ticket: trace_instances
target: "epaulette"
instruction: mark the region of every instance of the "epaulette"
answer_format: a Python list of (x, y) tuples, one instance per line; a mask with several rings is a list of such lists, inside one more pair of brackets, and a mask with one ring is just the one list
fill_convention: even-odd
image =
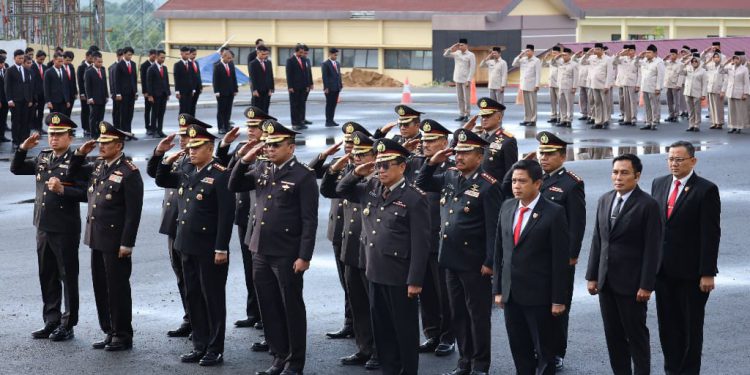
[(217, 162), (215, 162), (214, 164), (213, 162), (213, 167), (218, 170), (222, 172), (224, 172), (228, 169), (225, 166)]
[(316, 170), (312, 168), (305, 163), (298, 163), (305, 168), (309, 171), (315, 172), (314, 171)]
[(47, 148), (40, 151), (40, 153), (54, 152), (53, 151), (53, 149), (51, 148)]
[(583, 179), (574, 173), (569, 170), (566, 170), (567, 174), (571, 177), (577, 182), (583, 182)]
[(503, 129), (501, 133), (507, 137), (512, 138), (514, 137), (514, 135), (506, 130)]
[(421, 189), (415, 185), (413, 184), (409, 184), (413, 189), (419, 193), (424, 196), (426, 195), (426, 192)]
[(453, 167), (449, 167), (448, 170), (451, 170), (458, 171), (458, 168), (454, 166)]
[(133, 171), (139, 170), (138, 169), (138, 167), (131, 161), (133, 160), (128, 159), (124, 159), (124, 163)]
[(481, 175), (483, 178), (492, 184), (494, 184), (498, 181), (494, 177), (489, 174), (485, 172), (482, 172)]

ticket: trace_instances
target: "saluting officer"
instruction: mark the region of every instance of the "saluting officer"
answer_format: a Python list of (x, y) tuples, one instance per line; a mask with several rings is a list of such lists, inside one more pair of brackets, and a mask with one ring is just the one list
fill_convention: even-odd
[[(481, 162), (485, 149), (489, 144), (478, 135), (466, 129), (459, 129), (454, 133), (455, 147), (436, 152), (423, 167), (416, 184), (427, 191), (440, 192), (441, 222), (440, 265), (445, 268), (452, 316), (452, 326), (458, 340), (459, 356), (457, 367), (449, 375), (487, 374), (489, 370), (491, 338), (490, 324), (491, 312), (491, 277), (493, 270), (495, 239), (499, 209), (503, 200), (502, 193), (496, 179), (481, 169)], [(446, 161), (454, 151), (456, 155), (456, 166), (443, 173), (435, 174), (436, 167)]]
[(234, 166), (228, 188), (235, 192), (255, 190), (256, 204), (252, 233), (248, 243), (253, 255), (253, 274), (260, 305), (261, 314), (264, 318), (264, 330), (266, 339), (274, 357), (271, 367), (257, 374), (281, 374), (287, 375), (302, 374), (305, 362), (307, 326), (306, 311), (302, 293), (303, 274), (309, 267), (315, 243), (315, 235), (317, 228), (318, 188), (313, 170), (298, 161), (294, 155), (296, 133), (273, 120), (267, 120), (265, 124), (268, 135), (265, 141), (265, 149), (269, 162), (251, 169), (250, 167), (260, 152), (260, 146), (251, 141), (243, 147), (245, 154), (239, 163)]
[[(185, 289), (190, 321), (193, 331), (193, 351), (180, 357), (182, 362), (191, 363), (197, 362), (202, 366), (213, 366), (223, 362), (226, 309), (225, 289), (228, 267), (229, 246), (234, 218), (234, 199), (227, 189), (229, 173), (213, 156), (214, 136), (203, 126), (193, 124), (188, 129), (189, 142), (186, 146), (189, 154), (189, 163), (183, 165), (181, 169), (175, 170), (173, 163), (184, 154), (184, 150), (170, 156), (157, 167), (156, 184), (161, 187), (177, 189), (178, 213), (177, 229), (174, 246), (181, 256), (185, 281)], [(163, 148), (174, 145), (162, 140)]]
[[(371, 313), (375, 341), (383, 373), (413, 375), (418, 373), (419, 322), (417, 300), (422, 288), (429, 251), (424, 245), (429, 242), (429, 209), (424, 192), (408, 183), (404, 176), (409, 151), (395, 141), (387, 138), (376, 141), (377, 161), (360, 165), (342, 179), (336, 189), (338, 195), (363, 206), (363, 241), (366, 245), (366, 275), (369, 281)], [(362, 180), (375, 172), (379, 178)]]
[[(46, 117), (45, 121), (48, 126), (48, 140), (50, 148), (41, 151), (35, 159), (26, 160), (27, 152), (37, 145), (42, 135), (34, 133), (21, 144), (15, 153), (10, 169), (14, 175), (36, 175), (36, 195), (34, 209), (34, 224), (37, 229), (37, 249), (40, 285), (42, 293), (44, 328), (31, 333), (34, 338), (49, 338), (53, 341), (64, 341), (74, 338), (73, 327), (78, 323), (78, 275), (79, 271), (78, 250), (81, 228), (79, 202), (85, 201), (86, 177), (79, 175), (68, 176), (67, 172), (73, 152), (69, 147), (74, 137), (74, 129), (78, 127), (72, 120), (62, 113), (53, 112)], [(61, 304), (64, 296), (65, 302), (65, 312), (61, 312)]]
[(376, 139), (384, 138), (391, 129), (397, 125), (401, 134), (394, 135), (392, 139), (402, 145), (406, 145), (409, 141), (412, 145), (416, 146), (421, 138), (420, 127), (420, 117), (423, 113), (405, 105), (397, 105), (394, 110), (399, 115), (397, 122), (392, 122), (387, 124), (381, 128), (376, 130), (373, 137)]
[[(489, 98), (482, 98), (477, 102), (480, 109), (482, 135), (480, 136), (489, 143), (487, 151), (483, 154), (482, 169), (493, 177), (499, 180), (503, 178), (505, 174), (518, 159), (518, 148), (517, 141), (511, 133), (502, 128), (502, 121), (506, 107), (502, 104)], [(476, 116), (464, 126), (464, 128), (471, 130), (476, 122)]]
[[(344, 135), (351, 138), (351, 148), (346, 157), (340, 158), (327, 167), (320, 186), (321, 195), (332, 200), (341, 201), (343, 218), (341, 251), (338, 260), (344, 264), (344, 278), (346, 285), (348, 302), (351, 310), (353, 332), (358, 349), (356, 353), (340, 359), (342, 365), (363, 365), (367, 369), (378, 369), (380, 366), (373, 338), (368, 290), (369, 283), (365, 275), (365, 248), (362, 244), (362, 205), (345, 199), (339, 199), (336, 189), (338, 182), (356, 166), (375, 161), (374, 142), (369, 132), (356, 130), (352, 135)], [(374, 173), (364, 177), (369, 180), (373, 177)], [(346, 123), (344, 129), (352, 125), (352, 123)]]
[[(74, 175), (80, 171), (90, 177), (86, 231), (83, 242), (92, 248), (92, 276), (96, 303), (100, 326), (106, 335), (105, 339), (93, 344), (93, 348), (114, 351), (130, 349), (132, 345), (132, 305), (130, 284), (129, 280), (132, 268), (131, 255), (135, 242), (142, 212), (144, 188), (140, 173), (136, 165), (123, 153), (124, 141), (131, 135), (115, 128), (112, 124), (102, 121), (98, 126), (99, 138), (85, 143), (76, 150), (69, 169), (69, 174)], [(94, 163), (83, 164), (86, 156), (94, 149), (95, 143), (99, 143), (99, 156)]]

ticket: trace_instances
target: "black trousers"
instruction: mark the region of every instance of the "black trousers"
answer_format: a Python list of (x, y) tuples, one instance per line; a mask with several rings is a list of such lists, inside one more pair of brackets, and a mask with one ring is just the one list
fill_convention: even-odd
[(11, 116), (11, 121), (12, 143), (19, 146), (30, 134), (30, 130), (28, 120), (29, 116), (32, 112), (33, 107), (29, 107), (29, 103), (24, 101), (14, 102), (14, 107), (10, 108)]
[(121, 129), (121, 119), (120, 115), (121, 101), (119, 101), (115, 100), (114, 95), (111, 100), (112, 100), (112, 124), (115, 128), (120, 129)]
[(700, 374), (703, 339), (703, 331), (705, 311), (705, 306), (710, 295), (699, 290), (699, 278), (691, 279), (681, 279), (659, 276), (656, 285), (656, 301), (660, 340), (664, 357), (664, 365), (665, 373), (669, 375), (686, 374)]
[(289, 93), (289, 98), (291, 119), (292, 125), (303, 125), (305, 117), (305, 94), (306, 88), (295, 88), (294, 91)]
[(81, 101), (81, 110), (80, 114), (81, 120), (81, 126), (84, 132), (91, 132), (89, 123), (90, 119), (90, 106), (85, 102), (87, 101)]
[(36, 94), (35, 97), (35, 104), (31, 122), (31, 129), (37, 130), (41, 130), (43, 126), (44, 114), (45, 105), (46, 101), (44, 99), (44, 94)]
[(204, 254), (197, 255), (181, 253), (183, 271), (188, 312), (192, 329), (193, 336), (192, 340), (194, 349), (198, 351), (206, 351), (218, 353), (223, 353), (224, 349), (226, 322), (226, 304), (225, 291), (228, 269), (228, 263), (221, 265), (217, 265), (213, 262), (215, 256), (213, 250)]
[(132, 123), (134, 110), (135, 98), (135, 94), (123, 94), (120, 102), (119, 103), (119, 114), (120, 130), (127, 132), (132, 132)]
[(50, 104), (52, 104), (52, 107), (51, 112), (57, 112), (65, 114), (67, 109), (66, 102), (60, 102), (56, 103), (54, 102)]
[(247, 291), (246, 314), (247, 318), (255, 318), (259, 319), (261, 318), (256, 291), (253, 281), (253, 260), (252, 262), (253, 255), (245, 241), (246, 235), (248, 230), (246, 225), (238, 225), (238, 232), (243, 264), (245, 284)]
[(100, 122), (104, 120), (105, 112), (105, 104), (89, 104), (89, 124), (91, 136), (95, 139), (98, 138), (99, 133), (99, 126)]
[(151, 118), (150, 122), (152, 131), (161, 132), (163, 128), (163, 124), (167, 101), (167, 96), (154, 96), (154, 102), (152, 103), (151, 114)]
[(144, 110), (144, 117), (145, 129), (148, 131), (152, 129), (151, 124), (151, 114), (153, 105), (148, 99), (145, 94), (144, 97), (144, 103), (145, 101)]
[(375, 348), (370, 311), (370, 306), (368, 294), (369, 283), (365, 275), (365, 271), (355, 266), (345, 265), (345, 278), (348, 291), (348, 300), (352, 315), (352, 325), (358, 350), (358, 352), (368, 357), (377, 356)]
[(68, 116), (70, 117), (72, 113), (73, 108), (76, 100), (75, 99), (75, 95), (71, 95), (71, 97), (70, 106), (64, 109), (64, 113)]
[(187, 306), (187, 302), (184, 276), (182, 262), (182, 257), (179, 251), (174, 248), (174, 237), (168, 236), (168, 250), (170, 259), (170, 263), (177, 280), (178, 292), (179, 292), (184, 313), (183, 318), (183, 324), (189, 325), (190, 323), (189, 315)]
[(446, 279), (446, 270), (438, 265), (437, 253), (432, 253), (429, 257), (422, 290), (419, 297), (423, 334), (428, 339), (434, 339), (438, 340), (442, 343), (453, 344), (455, 339), (451, 323), (451, 307), (449, 301), (448, 289)]
[(180, 98), (178, 99), (179, 103), (179, 113), (186, 113), (190, 114), (191, 110), (193, 99), (192, 91), (188, 91), (187, 93), (180, 93)]
[[(624, 296), (614, 293), (606, 285), (599, 293), (599, 299), (611, 367), (615, 375), (628, 374), (644, 375), (650, 373), (650, 351), (649, 330), (646, 324), (647, 312), (647, 303), (637, 302), (635, 295)], [(631, 369), (631, 359), (633, 365)]]
[(5, 131), (10, 129), (7, 122), (9, 110), (7, 103), (7, 101), (2, 101), (4, 102), (0, 102), (0, 130)]
[(197, 90), (196, 90), (192, 97), (192, 99), (189, 113), (193, 116), (195, 116), (197, 105), (198, 100), (201, 94), (201, 91)]
[(221, 95), (216, 98), (217, 102), (217, 126), (219, 130), (224, 131), (228, 131), (230, 126), (230, 122), (233, 103), (234, 99), (234, 95), (225, 96)]
[(255, 106), (267, 113), (269, 113), (269, 109), (270, 105), (271, 97), (268, 90), (263, 91), (258, 91), (259, 96), (251, 96), (251, 105)]
[(340, 284), (344, 292), (344, 311), (345, 321), (344, 323), (345, 327), (352, 327), (353, 322), (352, 315), (351, 307), (350, 305), (348, 288), (345, 277), (345, 272), (346, 266), (341, 260), (341, 243), (332, 243), (333, 249), (337, 271), (339, 278)]
[(334, 122), (335, 112), (338, 101), (340, 91), (333, 91), (329, 90), (328, 93), (325, 93), (326, 102), (325, 113), (326, 119), (326, 123), (330, 123)]
[(260, 254), (254, 253), (253, 262), (253, 275), (261, 313), (264, 318), (264, 330), (265, 338), (274, 356), (273, 365), (280, 368), (285, 368), (302, 372), (305, 364), (307, 327), (306, 309), (303, 297), (303, 275), (294, 272), (292, 267), (297, 258), (290, 257), (267, 256)]
[(132, 308), (131, 291), (129, 278), (132, 270), (131, 257), (119, 258), (118, 251), (104, 251), (92, 249), (91, 263), (93, 287), (99, 323), (103, 332), (122, 341), (131, 341), (133, 336), (132, 321)]
[(554, 351), (555, 338), (552, 321), (551, 304), (539, 306), (526, 306), (517, 304), (511, 297), (504, 307), (505, 322), (509, 343), (517, 374), (522, 375), (546, 375), (555, 374)]
[(573, 291), (574, 285), (575, 265), (569, 266), (570, 276), (568, 280), (568, 293), (566, 303), (566, 309), (562, 315), (553, 318), (553, 323), (555, 327), (556, 334), (556, 343), (555, 355), (564, 358), (567, 350), (568, 336), (569, 316), (571, 308)]
[(458, 367), (475, 371), (488, 372), (490, 367), (491, 349), (491, 311), (492, 305), (491, 280), (490, 276), (484, 276), (478, 271), (462, 272), (446, 269), (446, 277), (451, 313), (451, 323), (457, 338), (459, 353)]
[(310, 91), (311, 90), (307, 89), (302, 93), (304, 93), (303, 100), (303, 121), (306, 121), (306, 106)]
[(369, 287), (370, 306), (374, 337), (382, 372), (386, 374), (417, 375), (418, 369), (419, 355), (418, 351), (419, 343), (419, 324), (417, 299), (408, 297), (406, 285), (400, 286), (393, 286), (370, 282)]
[[(80, 233), (58, 233), (48, 232), (37, 230), (37, 250), (40, 282), (43, 305), (43, 318), (46, 324), (61, 324), (67, 328), (72, 328), (78, 323), (79, 300), (78, 285), (79, 265), (78, 250), (80, 239)], [(63, 297), (65, 302), (65, 312), (61, 312)]]

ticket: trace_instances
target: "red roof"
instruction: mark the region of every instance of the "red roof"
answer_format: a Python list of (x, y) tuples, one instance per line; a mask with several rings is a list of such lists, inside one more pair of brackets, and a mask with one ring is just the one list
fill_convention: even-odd
[(575, 4), (585, 11), (593, 10), (612, 9), (626, 9), (631, 10), (654, 9), (671, 9), (675, 10), (682, 9), (696, 9), (703, 10), (710, 9), (714, 10), (719, 9), (745, 9), (749, 6), (747, 0), (713, 0), (709, 1), (689, 0), (574, 0)]
[(499, 12), (511, 2), (511, 0), (476, 0), (465, 2), (450, 0), (430, 0), (426, 1), (402, 0), (291, 0), (254, 1), (242, 0), (223, 0), (217, 1), (195, 0), (168, 0), (158, 11), (174, 11), (187, 10), (198, 11), (231, 10), (254, 11), (359, 11), (444, 12)]
[[(717, 41), (721, 42), (721, 49), (722, 53), (728, 56), (732, 56), (735, 51), (746, 51), (750, 54), (750, 37), (729, 37), (727, 38), (706, 38), (684, 39), (660, 40), (622, 41), (613, 42), (611, 41), (603, 41), (604, 45), (609, 47), (609, 52), (618, 52), (622, 50), (623, 44), (635, 44), (637, 52), (645, 51), (647, 47), (650, 43), (657, 47), (659, 56), (664, 56), (668, 54), (671, 48), (680, 50), (683, 46), (687, 46), (697, 49), (701, 52), (712, 45), (712, 42)], [(571, 48), (575, 52), (579, 51), (586, 47), (594, 47), (594, 42), (588, 42), (584, 43), (567, 43), (561, 44), (565, 47)]]

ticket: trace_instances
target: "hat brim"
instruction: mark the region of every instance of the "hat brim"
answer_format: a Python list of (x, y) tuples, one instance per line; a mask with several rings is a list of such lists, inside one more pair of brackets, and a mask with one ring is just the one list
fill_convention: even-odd
[(268, 137), (267, 135), (265, 142), (266, 144), (279, 143), (287, 139), (293, 138), (291, 136), (287, 135), (283, 135), (275, 136), (269, 135)]
[(57, 134), (66, 133), (74, 129), (71, 127), (64, 127), (48, 126), (47, 132), (51, 134)]
[(467, 143), (459, 143), (452, 149), (456, 152), (466, 152), (484, 149), (482, 145)]
[(190, 139), (187, 144), (185, 148), (196, 148), (210, 142), (213, 143), (213, 140), (209, 139), (205, 139), (201, 138), (202, 139)]
[(502, 110), (497, 109), (482, 109), (478, 112), (480, 116), (484, 116), (491, 115)]
[(422, 140), (425, 141), (431, 141), (443, 138), (447, 138), (447, 135), (439, 134), (431, 134), (423, 133)]
[(96, 142), (99, 143), (110, 143), (114, 141), (118, 141), (122, 139), (118, 137), (117, 137), (102, 135), (101, 135), (97, 138)]
[(540, 145), (537, 151), (540, 153), (550, 153), (559, 151), (563, 151), (566, 147), (567, 146), (549, 145)]
[(403, 158), (404, 156), (398, 153), (379, 153), (376, 157), (376, 162), (389, 161), (394, 160), (400, 157)]
[(400, 124), (411, 123), (414, 119), (418, 119), (420, 117), (418, 116), (400, 116), (398, 120), (399, 125)]

